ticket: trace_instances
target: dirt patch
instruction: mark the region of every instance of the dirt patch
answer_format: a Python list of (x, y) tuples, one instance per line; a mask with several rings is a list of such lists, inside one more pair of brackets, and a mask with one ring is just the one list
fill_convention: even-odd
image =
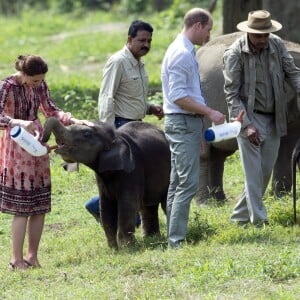
[(58, 34), (47, 37), (49, 41), (59, 41), (72, 37), (80, 35), (83, 35), (98, 32), (106, 32), (104, 33), (110, 32), (114, 32), (122, 30), (124, 30), (127, 28), (128, 24), (124, 23), (109, 23), (105, 24), (99, 24), (78, 30), (69, 32), (62, 32)]

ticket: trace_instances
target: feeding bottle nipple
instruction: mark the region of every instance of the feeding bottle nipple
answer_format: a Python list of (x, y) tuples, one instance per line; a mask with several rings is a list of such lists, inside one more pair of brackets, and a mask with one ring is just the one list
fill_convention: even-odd
[(10, 134), (11, 138), (25, 150), (30, 154), (33, 156), (40, 156), (44, 155), (48, 153), (47, 147), (43, 146), (38, 140), (39, 135), (34, 136), (28, 132), (23, 128), (19, 126), (16, 126), (11, 129)]

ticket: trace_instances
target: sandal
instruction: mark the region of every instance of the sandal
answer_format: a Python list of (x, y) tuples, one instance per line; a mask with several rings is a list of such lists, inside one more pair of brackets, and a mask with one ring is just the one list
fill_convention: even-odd
[(28, 260), (24, 259), (23, 260), (24, 264), (29, 268), (41, 268), (41, 265), (39, 263), (35, 265), (30, 263)]
[(15, 271), (17, 269), (16, 265), (11, 262), (9, 264), (9, 270), (11, 271)]
[(23, 265), (25, 266), (24, 268), (20, 268), (20, 267), (11, 262), (9, 264), (9, 270), (12, 271), (20, 270), (24, 270), (28, 269), (29, 266), (27, 264)]
[(23, 260), (24, 264), (29, 268), (34, 266), (28, 261), (24, 259)]

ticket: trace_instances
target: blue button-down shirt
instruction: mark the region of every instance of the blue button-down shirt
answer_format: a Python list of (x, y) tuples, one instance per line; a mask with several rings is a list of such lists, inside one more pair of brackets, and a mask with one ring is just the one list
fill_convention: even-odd
[(198, 64), (196, 60), (194, 46), (188, 38), (181, 34), (179, 34), (175, 40), (170, 45), (163, 60), (161, 74), (162, 86), (164, 102), (163, 108), (165, 114), (172, 113), (189, 113), (178, 106), (175, 101), (188, 96), (192, 97), (196, 102), (205, 104), (206, 102), (202, 95), (201, 90), (200, 79), (198, 69)]

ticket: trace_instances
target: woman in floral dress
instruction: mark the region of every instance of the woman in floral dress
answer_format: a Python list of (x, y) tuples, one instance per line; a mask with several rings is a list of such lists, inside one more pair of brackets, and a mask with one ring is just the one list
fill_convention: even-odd
[[(70, 113), (65, 113), (56, 106), (52, 100), (46, 83), (44, 79), (48, 69), (46, 62), (40, 56), (30, 55), (26, 56), (20, 55), (17, 59), (15, 65), (17, 72), (0, 82), (0, 128), (2, 132), (0, 143), (0, 212), (13, 214), (12, 225), (12, 252), (10, 264), (11, 269), (26, 269), (30, 267), (39, 267), (38, 249), (44, 225), (45, 214), (51, 210), (51, 188), (49, 154), (39, 157), (32, 156), (20, 147), (10, 136), (10, 128), (19, 125), (34, 135), (37, 130), (42, 137), (42, 126), (37, 113), (41, 111), (45, 118), (56, 117), (65, 125), (76, 123), (86, 124), (86, 122), (72, 118)], [(28, 233), (28, 248), (25, 256), (23, 258), (23, 249), (26, 232)]]

